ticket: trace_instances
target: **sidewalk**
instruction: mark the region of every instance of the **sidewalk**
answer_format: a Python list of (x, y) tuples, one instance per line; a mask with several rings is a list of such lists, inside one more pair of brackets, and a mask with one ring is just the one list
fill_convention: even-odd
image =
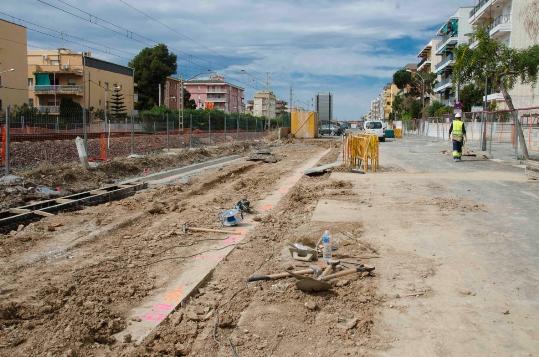
[[(381, 173), (360, 175), (346, 173), (332, 173), (331, 179), (351, 181), (359, 200), (344, 202), (338, 199), (320, 202), (313, 215), (314, 221), (363, 223), (362, 242), (377, 249), (380, 258), (375, 260), (380, 299), (383, 303), (379, 310), (373, 341), (379, 341), (374, 351), (367, 348), (362, 352), (383, 356), (452, 356), (533, 355), (539, 348), (536, 330), (539, 313), (536, 298), (539, 294), (539, 266), (537, 232), (539, 225), (536, 218), (539, 199), (539, 183), (527, 180), (522, 169), (503, 163), (468, 157), (461, 163), (453, 163), (449, 154), (442, 154), (443, 142), (411, 137), (381, 145)], [(503, 150), (495, 149), (494, 155), (500, 157)]]

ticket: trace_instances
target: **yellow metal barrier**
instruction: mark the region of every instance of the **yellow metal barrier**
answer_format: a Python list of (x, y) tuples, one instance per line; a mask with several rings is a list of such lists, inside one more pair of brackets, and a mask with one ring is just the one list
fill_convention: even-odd
[(402, 130), (401, 128), (397, 128), (393, 130), (395, 131), (394, 132), (395, 138), (402, 138)]
[(369, 169), (369, 165), (372, 172), (376, 172), (379, 164), (379, 144), (377, 135), (365, 134), (355, 134), (353, 135), (348, 135), (345, 140), (343, 147), (343, 156), (344, 164), (348, 167), (357, 167), (362, 168), (366, 173)]

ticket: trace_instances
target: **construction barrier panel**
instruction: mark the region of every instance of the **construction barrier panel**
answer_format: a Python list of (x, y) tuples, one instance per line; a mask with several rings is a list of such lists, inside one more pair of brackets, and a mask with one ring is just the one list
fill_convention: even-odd
[(358, 168), (363, 169), (366, 173), (369, 169), (373, 172), (377, 171), (379, 164), (379, 143), (377, 135), (367, 134), (354, 134), (346, 136), (343, 148), (343, 159), (346, 166), (350, 168)]
[(292, 135), (296, 138), (313, 138), (317, 137), (318, 131), (318, 123), (317, 116), (315, 112), (298, 111), (293, 111), (291, 117), (291, 131)]
[(402, 138), (402, 130), (401, 128), (397, 128), (395, 129), (394, 130), (394, 134), (395, 138)]

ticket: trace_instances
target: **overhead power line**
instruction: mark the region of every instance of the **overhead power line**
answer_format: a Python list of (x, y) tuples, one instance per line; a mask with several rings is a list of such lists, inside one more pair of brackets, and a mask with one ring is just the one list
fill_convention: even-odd
[[(77, 18), (113, 32), (119, 35), (148, 46), (153, 46), (160, 43), (160, 42), (140, 34), (89, 12), (71, 4), (63, 0), (55, 0), (62, 4), (85, 15), (86, 16), (82, 16), (66, 9), (55, 5), (45, 0), (37, 0), (38, 2), (68, 14)], [(172, 47), (170, 48), (179, 55), (182, 54), (188, 58), (186, 61), (194, 65), (198, 65), (204, 69), (205, 65), (195, 62), (194, 57), (202, 61), (211, 64), (207, 59), (194, 55), (188, 53)]]
[[(64, 39), (69, 42), (83, 41), (83, 42), (92, 44), (96, 46), (100, 46), (102, 49), (97, 51), (115, 56), (121, 58), (129, 60), (129, 58), (113, 53), (116, 52), (120, 52), (132, 56), (135, 54), (119, 49), (114, 49), (108, 46), (86, 39), (73, 35), (72, 35), (67, 32), (54, 29), (49, 27), (43, 26), (27, 20), (8, 14), (4, 12), (0, 11), (0, 14), (6, 16), (15, 21), (21, 22), (25, 24), (29, 24), (37, 27), (41, 29), (49, 31), (57, 34), (58, 38)], [(77, 41), (70, 41), (66, 38), (71, 38)], [(35, 30), (29, 28), (30, 30), (35, 31)]]

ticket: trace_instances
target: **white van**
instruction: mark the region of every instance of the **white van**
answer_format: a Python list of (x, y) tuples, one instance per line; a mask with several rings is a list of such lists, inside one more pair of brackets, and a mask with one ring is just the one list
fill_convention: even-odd
[(365, 121), (364, 125), (364, 129), (366, 133), (377, 135), (379, 139), (379, 141), (385, 141), (385, 129), (384, 131), (385, 126), (383, 122), (380, 120), (373, 120), (369, 121)]

